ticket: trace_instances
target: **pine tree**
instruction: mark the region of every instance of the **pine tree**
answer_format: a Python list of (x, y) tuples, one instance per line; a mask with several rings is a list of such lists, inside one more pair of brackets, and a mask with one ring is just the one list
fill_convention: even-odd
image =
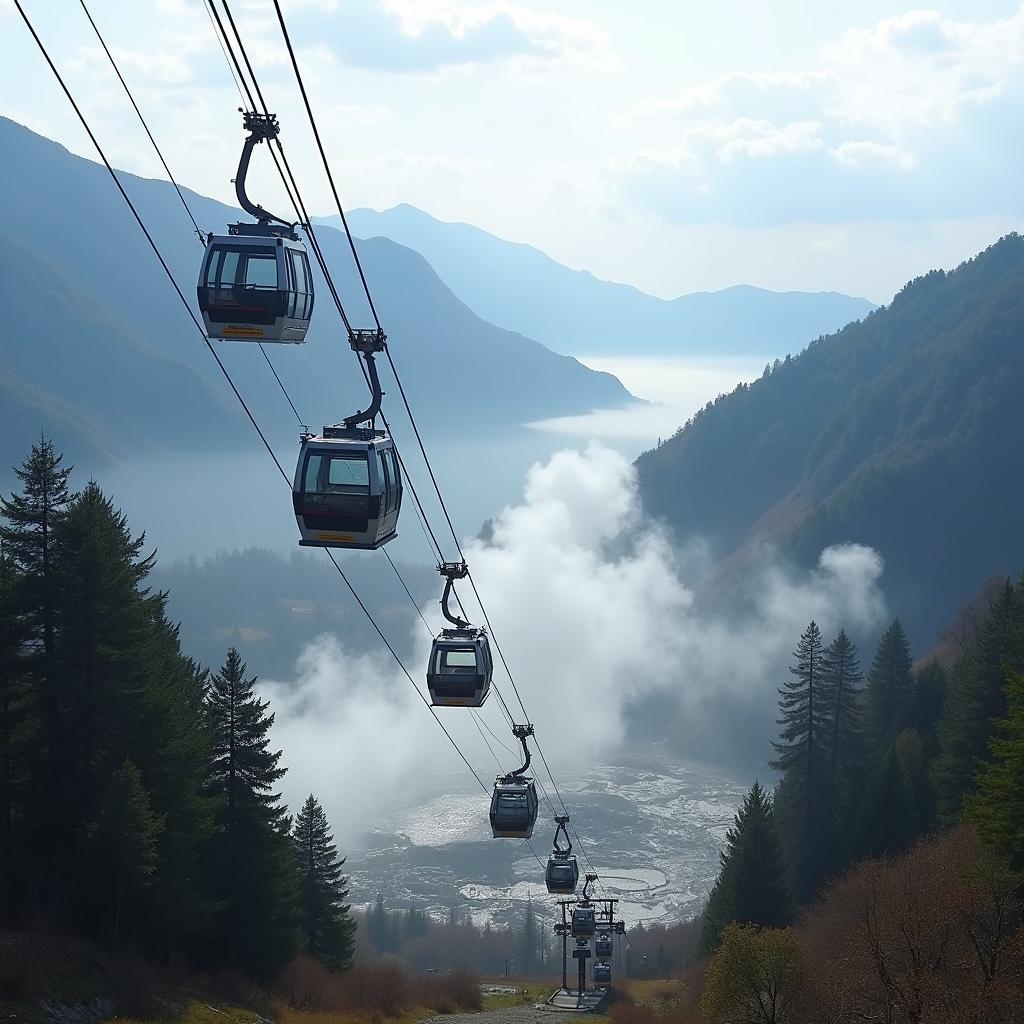
[(1024, 584), (1024, 580), (1013, 586), (1008, 580), (995, 594), (974, 635), (953, 668), (938, 729), (938, 752), (932, 770), (937, 796), (939, 822), (950, 825), (959, 818), (965, 796), (973, 790), (977, 761), (991, 762), (993, 754), (988, 744), (996, 722), (1007, 714), (1007, 694), (1005, 682), (1008, 673), (1024, 672)]
[(201, 882), (201, 857), (204, 846), (212, 837), (217, 800), (206, 791), (207, 769), (211, 759), (212, 736), (203, 701), (209, 674), (181, 652), (178, 628), (166, 619), (166, 595), (158, 595), (150, 608), (152, 618), (143, 652), (146, 687), (137, 707), (129, 754), (145, 776), (154, 811), (160, 815), (164, 825), (157, 842), (160, 867), (149, 893), (147, 930), (150, 942), (160, 952), (193, 951), (202, 935), (208, 931), (214, 907)]
[(997, 733), (990, 741), (993, 762), (979, 766), (977, 791), (968, 798), (967, 811), (983, 839), (1007, 857), (1016, 870), (1024, 869), (1024, 673), (1013, 673), (1008, 677), (1006, 685), (1008, 709), (1006, 717), (996, 722)]
[(133, 537), (126, 519), (93, 481), (68, 505), (55, 531), (59, 545), (56, 577), (61, 587), (56, 611), (60, 634), (56, 652), (62, 720), (60, 734), (66, 764), (57, 796), (69, 833), (76, 820), (90, 822), (96, 817), (98, 781), (109, 777), (123, 760), (135, 733), (135, 713), (145, 682), (143, 653), (152, 620), (152, 600), (142, 585), (153, 567), (154, 556), (141, 557), (144, 536)]
[(350, 966), (353, 958), (355, 924), (344, 901), (347, 894), (348, 879), (341, 873), (345, 858), (339, 858), (325, 813), (316, 798), (311, 794), (296, 817), (292, 835), (299, 890), (300, 924), (308, 952), (334, 970), (341, 970)]
[(23, 491), (6, 499), (0, 496), (0, 516), (8, 522), (0, 527), (0, 547), (21, 575), (26, 592), (24, 599), (43, 657), (43, 676), (48, 677), (54, 652), (56, 625), (55, 619), (57, 586), (54, 576), (55, 530), (72, 495), (68, 483), (73, 467), (61, 467), (63, 456), (56, 452), (52, 442), (44, 436), (31, 450), (23, 465), (14, 472), (23, 485)]
[(882, 757), (896, 735), (906, 723), (911, 707), (912, 694), (911, 659), (908, 642), (899, 619), (895, 619), (882, 637), (867, 677), (867, 722), (870, 745), (877, 757)]
[(25, 646), (28, 636), (28, 629), (18, 603), (18, 578), (11, 561), (0, 552), (0, 915), (11, 909), (12, 881), (18, 832), (24, 828), (24, 806), (29, 777), (33, 727), (31, 696)]
[(726, 836), (726, 848), (720, 855), (721, 869), (711, 893), (704, 917), (702, 944), (706, 953), (716, 947), (721, 930), (733, 921), (771, 927), (785, 925), (792, 917), (793, 897), (788, 880), (781, 839), (776, 826), (771, 799), (756, 781), (742, 803)]
[(212, 735), (212, 758), (209, 775), (209, 791), (218, 803), (208, 859), (212, 898), (223, 904), (216, 916), (213, 934), (228, 963), (250, 974), (261, 975), (277, 969), (294, 955), (298, 939), (296, 875), (287, 812), (274, 788), (286, 771), (278, 766), (282, 752), (270, 751), (268, 734), (275, 718), (253, 691), (254, 678), (245, 679), (246, 668), (236, 648), (230, 648), (224, 665), (210, 682), (206, 704)]
[(862, 737), (861, 713), (858, 703), (858, 694), (863, 675), (860, 668), (856, 646), (842, 628), (824, 653), (822, 667), (822, 696), (829, 720), (826, 740), (823, 746), (827, 749), (829, 766), (832, 777), (837, 780), (841, 773), (845, 774), (860, 760)]
[[(64, 739), (60, 734), (60, 697), (55, 680), (55, 655), (58, 584), (56, 577), (56, 544), (54, 535), (72, 495), (69, 489), (70, 468), (61, 465), (63, 459), (50, 440), (42, 436), (16, 473), (23, 486), (21, 492), (0, 501), (0, 549), (16, 574), (17, 592), (16, 599), (28, 632), (26, 639), (33, 655), (31, 667), (36, 679), (33, 703), (38, 707), (43, 729), (37, 745), (37, 756), (44, 768), (33, 772), (33, 792), (30, 796), (34, 809), (36, 860), (43, 856), (53, 863), (61, 817), (54, 804), (59, 788)], [(37, 891), (44, 898), (49, 894), (41, 885)]]
[(154, 814), (139, 771), (130, 760), (126, 760), (114, 773), (104, 791), (96, 823), (90, 826), (86, 855), (89, 866), (90, 901), (94, 915), (107, 916), (111, 941), (117, 945), (124, 927), (134, 928), (145, 916), (144, 903), (152, 886), (157, 867), (157, 841), (163, 826), (161, 819)]
[(784, 816), (794, 861), (794, 876), (797, 895), (801, 900), (810, 898), (825, 868), (826, 852), (833, 823), (834, 801), (823, 755), (829, 730), (829, 706), (824, 684), (825, 659), (822, 634), (813, 620), (801, 636), (793, 656), (797, 663), (790, 668), (791, 677), (779, 691), (780, 741), (772, 743), (777, 755), (771, 766), (784, 773), (794, 799), (786, 807), (793, 812)]

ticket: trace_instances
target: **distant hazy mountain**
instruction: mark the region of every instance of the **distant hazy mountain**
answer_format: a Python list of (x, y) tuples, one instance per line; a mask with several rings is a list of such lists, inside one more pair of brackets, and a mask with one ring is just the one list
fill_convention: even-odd
[(782, 363), (769, 375), (711, 404), (673, 438), (637, 461), (646, 508), (684, 534), (710, 536), (739, 571), (764, 540), (777, 544), (802, 564), (811, 564), (826, 545), (853, 540), (876, 547), (887, 561), (883, 583), (892, 611), (903, 617), (919, 650), (928, 649), (957, 606), (989, 575), (1018, 575), (1024, 567), (1022, 440), (1024, 436), (1024, 239), (1012, 234), (952, 272), (933, 271), (907, 285), (888, 306)]
[[(359, 208), (347, 216), (354, 233), (361, 237), (387, 237), (422, 254), (456, 295), (485, 320), (536, 338), (559, 353), (582, 355), (620, 354), (641, 355), (750, 355), (779, 356), (802, 349), (810, 340), (863, 317), (875, 307), (870, 301), (833, 292), (773, 292), (741, 284), (721, 291), (689, 294), (669, 301), (650, 296), (631, 286), (600, 280), (587, 272), (568, 269), (532, 246), (506, 241), (468, 224), (441, 222), (415, 207), (403, 204), (382, 212)], [(324, 218), (325, 223), (340, 225), (338, 216)]]
[[(42, 427), (58, 432), (67, 451), (121, 455), (154, 447), (181, 450), (199, 444), (210, 450), (252, 441), (249, 427), (104, 168), (0, 117), (0, 189), (8, 199), (0, 231), (0, 299), (7, 314), (0, 356), (0, 459), (19, 459)], [(361, 255), (397, 363), (418, 418), (434, 430), (477, 435), (535, 419), (621, 404), (631, 397), (613, 376), (598, 373), (521, 335), (495, 327), (469, 310), (442, 282), (421, 255), (387, 239), (374, 239), (361, 245)], [(324, 283), (318, 279), (315, 323), (304, 346), (267, 346), (308, 424), (332, 422), (365, 404), (366, 391)], [(120, 175), (191, 303), (202, 249), (169, 183)], [(273, 438), (293, 446), (297, 426), (256, 346), (221, 342), (216, 347)], [(372, 327), (343, 236), (325, 226), (317, 232), (354, 325)], [(240, 213), (212, 200), (186, 192), (201, 227), (221, 230)], [(386, 367), (382, 374), (391, 418), (398, 419), (397, 390)]]

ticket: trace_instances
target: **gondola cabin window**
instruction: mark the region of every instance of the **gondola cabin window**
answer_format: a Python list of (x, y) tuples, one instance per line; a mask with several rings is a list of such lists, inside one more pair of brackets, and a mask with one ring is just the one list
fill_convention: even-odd
[(435, 671), (442, 674), (466, 673), (475, 674), (477, 670), (477, 655), (475, 649), (471, 647), (457, 648), (446, 647), (438, 650)]
[(365, 453), (354, 453), (342, 455), (324, 455), (312, 453), (308, 457), (304, 479), (304, 491), (313, 494), (369, 494), (368, 462)]

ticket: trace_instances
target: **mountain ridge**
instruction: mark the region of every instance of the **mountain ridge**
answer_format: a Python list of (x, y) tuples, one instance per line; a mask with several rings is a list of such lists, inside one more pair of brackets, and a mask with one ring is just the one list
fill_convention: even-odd
[[(630, 353), (637, 355), (752, 355), (773, 357), (802, 347), (807, 341), (866, 315), (875, 305), (867, 300), (834, 292), (771, 291), (742, 283), (716, 291), (700, 291), (662, 300), (632, 285), (602, 279), (588, 271), (570, 269), (528, 243), (507, 241), (466, 222), (443, 222), (409, 204), (400, 204), (381, 212), (359, 207), (347, 215), (350, 228), (361, 237), (386, 237), (421, 252), (460, 299), (489, 321), (537, 338), (556, 351), (583, 356)], [(315, 219), (326, 224), (341, 225), (337, 215)]]
[(669, 440), (636, 460), (645, 508), (681, 535), (697, 533), (712, 539), (720, 559), (720, 571), (738, 580), (767, 543), (805, 567), (813, 565), (824, 546), (856, 541), (875, 547), (886, 561), (885, 590), (895, 608), (907, 609), (908, 625), (926, 647), (965, 595), (993, 574), (1016, 575), (1024, 564), (1024, 543), (1012, 512), (1024, 501), (1024, 483), (1017, 480), (1015, 447), (1024, 430), (1018, 383), (1024, 373), (1024, 239), (1010, 234), (951, 272), (933, 271), (909, 283), (888, 306), (785, 359), (756, 381), (710, 403)]
[[(7, 307), (19, 306), (20, 321), (30, 330), (9, 336), (0, 366), (8, 366), (7, 385), (48, 395), (51, 371), (76, 367), (77, 379), (52, 396), (93, 417), (103, 429), (81, 430), (75, 442), (62, 441), (71, 450), (128, 454), (155, 435), (171, 446), (179, 434), (204, 436), (209, 447), (237, 447), (249, 428), (236, 408), (221, 414), (234, 400), (103, 167), (9, 120), (0, 117), (0, 143), (5, 153), (0, 179), (8, 194), (20, 196), (4, 220), (7, 260), (22, 252), (37, 281), (61, 282), (80, 296), (47, 304), (45, 286), (16, 287), (6, 274), (0, 292)], [(366, 241), (359, 250), (406, 389), (422, 423), (432, 430), (496, 430), (550, 416), (627, 403), (632, 397), (613, 376), (596, 372), (530, 338), (486, 323), (456, 298), (420, 254), (386, 239)], [(354, 365), (323, 280), (315, 270), (319, 306), (305, 346), (269, 347), (282, 376), (301, 396), (301, 413), (315, 424), (331, 422), (365, 403), (365, 385)], [(117, 172), (192, 306), (201, 251), (170, 183)], [(275, 444), (294, 444), (295, 421), (254, 347), (217, 343), (216, 349)], [(117, 401), (90, 402), (90, 393), (114, 386), (128, 353), (141, 365), (150, 362), (148, 377), (158, 392), (169, 389), (172, 375), (184, 383), (178, 404), (165, 394), (162, 417), (126, 444), (118, 412), (119, 400), (132, 405), (142, 384), (123, 389)], [(317, 234), (353, 324), (372, 323), (343, 235), (325, 227)], [(24, 424), (7, 408), (0, 419), (8, 462), (22, 452), (47, 422)], [(219, 229), (240, 215), (232, 208), (183, 188), (200, 226)], [(385, 367), (385, 390), (398, 391)], [(437, 396), (458, 395), (458, 403), (438, 402)]]

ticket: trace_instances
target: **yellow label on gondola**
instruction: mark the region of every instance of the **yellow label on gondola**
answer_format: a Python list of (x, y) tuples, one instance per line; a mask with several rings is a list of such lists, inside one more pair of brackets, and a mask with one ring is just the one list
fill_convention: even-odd
[(355, 537), (351, 535), (339, 534), (318, 534), (318, 540), (328, 542), (355, 543)]
[(229, 337), (261, 338), (264, 336), (264, 332), (261, 328), (252, 326), (240, 326), (234, 325), (223, 328), (221, 336)]

